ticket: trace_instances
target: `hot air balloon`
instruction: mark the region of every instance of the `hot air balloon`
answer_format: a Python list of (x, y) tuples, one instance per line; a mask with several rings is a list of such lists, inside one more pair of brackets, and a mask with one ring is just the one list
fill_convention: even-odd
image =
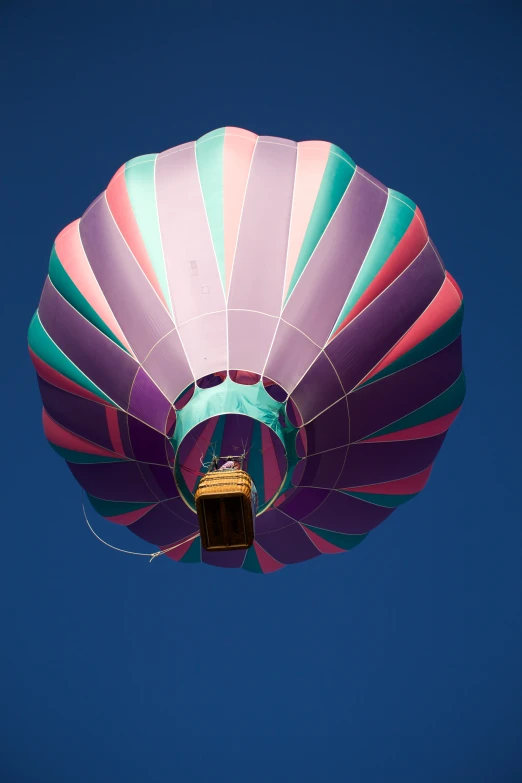
[[(465, 386), (461, 353), (462, 295), (430, 239), (420, 210), (409, 198), (385, 187), (334, 144), (316, 141), (296, 142), (228, 127), (160, 153), (145, 155), (125, 163), (80, 219), (66, 227), (56, 238), (40, 303), (29, 328), (29, 347), (40, 385), (45, 436), (67, 464), (97, 512), (177, 560), (269, 573), (286, 565), (352, 549), (399, 506), (414, 497), (425, 486), (435, 458), (463, 401)], [(213, 551), (208, 536), (202, 547), (195, 495), (217, 478), (234, 483), (238, 515), (251, 503), (252, 531), (235, 549), (229, 536)], [(219, 526), (222, 506), (206, 520)], [(232, 473), (217, 471), (225, 459), (232, 462)]]

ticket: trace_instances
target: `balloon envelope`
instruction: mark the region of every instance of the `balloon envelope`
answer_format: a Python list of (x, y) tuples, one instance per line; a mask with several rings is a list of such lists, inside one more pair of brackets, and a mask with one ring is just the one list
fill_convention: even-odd
[[(260, 137), (239, 128), (223, 128), (163, 153), (142, 156), (123, 165), (81, 219), (66, 227), (56, 239), (40, 304), (29, 328), (29, 345), (41, 389), (45, 435), (62, 456), (99, 513), (159, 548), (182, 544), (166, 554), (173, 559), (268, 573), (285, 565), (353, 548), (398, 506), (415, 496), (425, 485), (433, 462), (465, 396), (461, 353), (462, 295), (453, 278), (447, 273), (415, 204), (356, 166), (349, 156), (333, 144)], [(243, 453), (260, 496), (254, 546), (247, 551), (209, 552), (201, 549), (193, 498), (202, 467), (213, 453), (230, 455)]]

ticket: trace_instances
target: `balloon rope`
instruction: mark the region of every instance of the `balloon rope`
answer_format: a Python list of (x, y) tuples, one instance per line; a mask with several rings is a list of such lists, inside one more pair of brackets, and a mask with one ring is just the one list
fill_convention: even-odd
[(149, 557), (149, 563), (159, 556), (186, 544), (192, 541), (200, 535), (199, 532), (188, 538), (163, 550), (159, 550), (152, 553), (140, 553), (122, 549), (114, 546), (105, 541), (95, 532), (90, 523), (87, 516), (84, 503), (82, 497), (82, 509), (86, 523), (93, 535), (102, 543), (106, 546), (116, 551), (131, 555)]

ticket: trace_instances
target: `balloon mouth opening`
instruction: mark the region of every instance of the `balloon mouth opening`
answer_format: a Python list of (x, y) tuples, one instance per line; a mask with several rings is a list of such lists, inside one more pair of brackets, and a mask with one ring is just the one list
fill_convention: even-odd
[(213, 456), (243, 456), (245, 469), (252, 478), (259, 496), (258, 516), (273, 506), (292, 484), (292, 478), (303, 455), (302, 440), (294, 411), (289, 415), (286, 391), (282, 401), (271, 395), (260, 377), (251, 373), (247, 383), (233, 380), (233, 371), (216, 381), (217, 373), (198, 380), (175, 401), (176, 417), (174, 430), (170, 440), (176, 456), (173, 469), (175, 481), (181, 497), (195, 513), (196, 507), (194, 497), (203, 476), (208, 472)]

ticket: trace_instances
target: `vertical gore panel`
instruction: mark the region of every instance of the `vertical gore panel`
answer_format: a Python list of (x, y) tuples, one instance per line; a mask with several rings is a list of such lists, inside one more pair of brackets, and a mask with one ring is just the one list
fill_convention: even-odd
[(158, 156), (156, 164), (156, 188), (160, 226), (171, 299), (177, 326), (195, 317), (225, 308), (223, 288), (211, 236), (200, 183), (196, 159), (195, 144), (172, 149)]
[(372, 281), (380, 271), (405, 234), (414, 217), (415, 209), (415, 204), (402, 195), (390, 190), (382, 219), (365, 259), (334, 327), (335, 331)]
[(386, 205), (387, 195), (358, 170), (352, 179), (338, 207), (286, 304), (283, 314), (285, 319), (297, 327), (322, 347), (330, 334), (371, 244)]
[(225, 136), (224, 147), (224, 240), (226, 283), (226, 295), (229, 295), (231, 273), (235, 254), (242, 212), (252, 158), (258, 137), (254, 134), (237, 128), (227, 127)]
[(161, 240), (156, 199), (155, 178), (155, 167), (157, 155), (153, 154), (134, 158), (125, 165), (125, 181), (129, 199), (138, 227), (165, 301), (172, 312), (172, 309)]
[(225, 290), (225, 260), (224, 237), (224, 196), (223, 173), (223, 159), (225, 128), (210, 132), (196, 141), (196, 154), (197, 164), (205, 208), (222, 285)]
[(288, 298), (292, 292), (298, 280), (328, 225), (344, 194), (355, 172), (355, 164), (348, 155), (334, 145), (330, 145), (329, 156), (314, 206), (291, 278), (286, 296)]
[(94, 202), (84, 215), (80, 223), (80, 235), (90, 264), (106, 298), (133, 350), (140, 361), (144, 359), (154, 345), (171, 329), (173, 324), (165, 307), (150, 284), (142, 270), (130, 251), (110, 213), (104, 194)]
[(230, 308), (240, 308), (260, 311), (272, 315), (280, 315), (284, 279), (296, 161), (296, 144), (285, 140), (270, 140), (261, 136), (256, 146), (249, 178), (230, 286), (229, 304)]

